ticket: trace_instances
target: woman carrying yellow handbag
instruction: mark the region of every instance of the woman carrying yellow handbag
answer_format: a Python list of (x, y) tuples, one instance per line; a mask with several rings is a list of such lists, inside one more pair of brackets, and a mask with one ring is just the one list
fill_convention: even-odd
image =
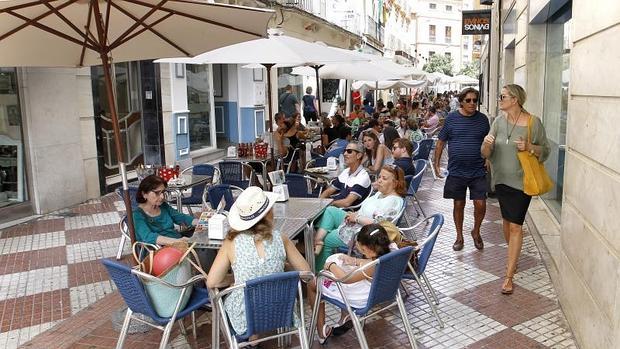
[(492, 171), (492, 181), (500, 206), (503, 222), (503, 233), (508, 246), (508, 253), (506, 274), (502, 289), (502, 294), (513, 294), (513, 280), (522, 246), (523, 236), (522, 226), (531, 200), (531, 195), (539, 195), (551, 189), (553, 184), (546, 173), (542, 164), (548, 157), (550, 150), (544, 127), (539, 118), (530, 114), (523, 108), (526, 98), (526, 93), (521, 86), (514, 84), (503, 86), (499, 100), (499, 107), (505, 114), (497, 117), (491, 126), (491, 131), (485, 138), (481, 148), (482, 156), (490, 160)]

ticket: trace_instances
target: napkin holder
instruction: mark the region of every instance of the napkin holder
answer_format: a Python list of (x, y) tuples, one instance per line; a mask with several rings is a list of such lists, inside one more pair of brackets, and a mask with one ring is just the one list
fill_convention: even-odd
[(280, 202), (287, 201), (289, 198), (289, 194), (288, 185), (286, 184), (282, 184), (278, 185), (274, 185), (273, 188), (273, 192), (278, 195), (276, 202)]
[(328, 170), (333, 171), (333, 170), (337, 170), (338, 166), (337, 163), (337, 159), (334, 157), (328, 157), (327, 160), (326, 165)]
[(228, 220), (226, 216), (222, 214), (214, 214), (208, 221), (208, 233), (209, 239), (223, 240), (227, 234), (229, 230)]
[(237, 150), (235, 146), (229, 146), (227, 149), (227, 157), (237, 157)]

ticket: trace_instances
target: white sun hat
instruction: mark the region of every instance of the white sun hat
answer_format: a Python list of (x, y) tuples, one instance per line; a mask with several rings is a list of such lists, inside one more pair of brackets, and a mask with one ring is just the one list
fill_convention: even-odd
[(237, 231), (241, 231), (248, 230), (261, 220), (269, 211), (275, 203), (278, 196), (278, 194), (263, 191), (261, 188), (254, 186), (250, 186), (242, 192), (232, 206), (229, 212), (228, 217), (229, 224), (231, 228)]

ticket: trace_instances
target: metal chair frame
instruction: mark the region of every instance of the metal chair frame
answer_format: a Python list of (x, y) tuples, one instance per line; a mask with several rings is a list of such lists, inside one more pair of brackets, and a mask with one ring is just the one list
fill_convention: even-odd
[(202, 198), (204, 197), (208, 186), (212, 185), (218, 182), (221, 177), (220, 169), (214, 165), (210, 164), (198, 164), (189, 167), (181, 171), (180, 176), (190, 171), (194, 174), (194, 168), (201, 166), (207, 166), (211, 168), (213, 173), (211, 181), (201, 186), (203, 191), (198, 195), (194, 193), (199, 190), (198, 186), (190, 188), (191, 192), (190, 197), (183, 197), (182, 200), (183, 205), (187, 207), (190, 215), (194, 214), (193, 213), (191, 207), (193, 205), (197, 205), (203, 202)]
[(428, 163), (427, 161), (422, 159), (414, 160), (414, 165), (416, 174), (413, 176), (406, 176), (406, 178), (410, 183), (407, 189), (407, 196), (411, 197), (417, 214), (419, 215), (418, 209), (415, 205), (416, 203), (420, 210), (420, 211), (425, 218), (427, 217), (422, 207), (420, 202), (417, 197), (416, 194), (419, 189), (420, 184)]
[[(245, 187), (253, 185), (253, 181), (255, 176), (254, 169), (248, 164), (244, 162), (240, 161), (219, 161), (218, 165), (220, 176), (220, 184), (231, 184), (240, 187)], [(221, 168), (222, 164), (226, 165), (236, 163), (240, 164), (241, 170), (238, 179), (233, 179), (225, 178), (226, 176), (224, 172)], [(245, 171), (249, 171), (248, 179), (245, 179)]]
[[(301, 196), (289, 195), (292, 197), (318, 197), (321, 195), (323, 188), (322, 182), (319, 181), (315, 178), (309, 176), (298, 174), (293, 173), (289, 173), (285, 175), (286, 180), (286, 184), (288, 184), (289, 179), (292, 176), (299, 179), (306, 179), (306, 196)], [(314, 188), (319, 188), (318, 196), (314, 196)], [(292, 183), (290, 183), (289, 190), (289, 194), (294, 191), (291, 189)]]
[[(225, 335), (229, 348), (238, 348), (253, 345), (276, 338), (280, 339), (285, 336), (296, 334), (299, 336), (300, 345), (302, 349), (309, 349), (310, 345), (305, 330), (304, 304), (301, 283), (302, 280), (307, 281), (312, 280), (314, 276), (311, 272), (305, 271), (296, 271), (294, 272), (288, 272), (278, 273), (257, 278), (244, 283), (233, 286), (221, 291), (217, 289), (210, 289), (209, 291), (212, 296), (213, 311), (212, 330), (212, 341), (214, 348), (219, 348), (219, 339), (220, 325)], [(286, 331), (282, 328), (278, 328), (276, 334), (254, 340), (248, 339), (255, 334), (254, 328), (264, 324), (255, 325), (253, 321), (247, 321), (248, 326), (244, 334), (235, 334), (231, 326), (227, 315), (224, 309), (223, 298), (235, 290), (243, 289), (247, 296), (247, 287), (251, 284), (256, 287), (260, 287), (268, 282), (272, 282), (274, 276), (289, 277), (294, 276), (291, 274), (296, 274), (298, 279), (297, 286), (297, 295), (295, 298), (299, 314), (300, 326), (291, 330)], [(247, 308), (248, 305), (246, 301), (246, 319), (253, 310)], [(277, 328), (272, 328), (267, 331), (275, 330)], [(296, 309), (295, 304), (292, 309)]]
[[(234, 199), (233, 191), (241, 192), (245, 189), (231, 184), (216, 184), (206, 188), (202, 198), (203, 203), (203, 207), (207, 207), (208, 202), (212, 209), (218, 209), (216, 210), (225, 209), (219, 207), (221, 200), (214, 207), (210, 201), (208, 195), (210, 191), (220, 188), (224, 190), (231, 190), (231, 195)], [(226, 207), (228, 204), (232, 205), (232, 201), (231, 203), (226, 202)], [(223, 195), (224, 200), (227, 201)]]
[[(406, 267), (410, 256), (413, 251), (413, 247), (407, 247), (389, 253), (371, 262), (352, 271), (343, 277), (338, 279), (331, 273), (324, 270), (320, 272), (317, 278), (317, 285), (321, 285), (324, 278), (334, 282), (337, 286), (344, 303), (322, 295), (322, 288), (319, 286), (317, 290), (308, 337), (311, 344), (314, 336), (314, 330), (317, 321), (319, 304), (322, 299), (348, 312), (352, 322), (361, 348), (365, 349), (369, 348), (368, 344), (363, 332), (363, 326), (366, 319), (378, 313), (398, 305), (399, 310), (411, 347), (417, 349), (416, 341), (407, 314), (403, 299), (399, 289), (399, 284)], [(373, 267), (376, 267), (372, 280), (368, 303), (365, 308), (354, 308), (350, 305), (342, 288), (342, 284), (351, 278), (355, 274), (363, 272)], [(396, 285), (387, 285), (385, 281), (392, 282), (391, 278), (388, 280), (383, 280), (384, 276), (382, 273), (393, 273), (396, 269), (400, 270), (400, 277), (395, 281)], [(390, 303), (375, 311), (370, 311), (377, 305), (389, 302)], [(394, 288), (394, 295), (392, 300), (388, 299), (392, 295), (388, 295)], [(387, 293), (383, 290), (377, 291), (378, 288), (390, 288)], [(402, 266), (394, 263), (402, 263)], [(383, 270), (384, 267), (388, 269)]]
[(121, 235), (118, 247), (117, 249), (116, 260), (120, 260), (121, 259), (124, 246), (127, 241), (130, 241), (129, 230), (127, 221), (127, 217), (128, 216), (124, 215), (119, 222), (119, 228)]
[[(204, 281), (203, 275), (197, 275), (193, 277), (185, 283), (180, 285), (173, 285), (149, 274), (144, 273), (118, 262), (105, 259), (101, 261), (108, 270), (115, 269), (115, 272), (127, 272), (133, 280), (129, 281), (134, 285), (133, 289), (127, 290), (118, 285), (117, 286), (128, 307), (127, 312), (120, 333), (119, 338), (117, 342), (116, 349), (122, 349), (126, 338), (128, 329), (131, 321), (135, 320), (160, 330), (164, 332), (158, 348), (165, 349), (173, 326), (176, 321), (181, 328), (181, 331), (185, 336), (186, 332), (181, 319), (188, 315), (192, 315), (193, 327), (193, 335), (196, 339), (195, 319), (194, 310), (209, 302), (208, 292), (205, 289), (195, 288), (193, 296), (204, 292), (205, 298), (194, 304), (192, 308), (187, 307), (183, 310), (179, 309), (183, 296), (190, 286)], [(159, 283), (172, 288), (181, 289), (181, 293), (172, 316), (168, 318), (163, 318), (158, 316), (152, 306), (146, 292), (142, 286), (142, 280)], [(134, 312), (139, 312), (149, 317), (158, 324), (143, 320), (133, 315)], [(117, 283), (111, 274), (111, 278)], [(131, 309), (134, 305), (137, 309)]]
[[(408, 268), (410, 272), (403, 275), (403, 279), (408, 280), (415, 280), (421, 290), (426, 301), (430, 307), (441, 328), (444, 328), (444, 324), (438, 313), (436, 305), (439, 305), (439, 300), (428, 279), (425, 274), (425, 269), (438, 235), (444, 223), (444, 217), (440, 214), (435, 214), (422, 220), (409, 228), (399, 228), (401, 235), (409, 240), (418, 240), (416, 236), (410, 233), (422, 225), (426, 225), (429, 221), (433, 222), (423, 241), (417, 245), (418, 256), (423, 255), (424, 260), (419, 260), (422, 266), (418, 265), (418, 270), (415, 270), (412, 265), (408, 262)], [(426, 285), (434, 301), (432, 301), (425, 289), (424, 284)], [(425, 249), (431, 249), (426, 255)], [(404, 292), (408, 294), (406, 289), (403, 285)]]

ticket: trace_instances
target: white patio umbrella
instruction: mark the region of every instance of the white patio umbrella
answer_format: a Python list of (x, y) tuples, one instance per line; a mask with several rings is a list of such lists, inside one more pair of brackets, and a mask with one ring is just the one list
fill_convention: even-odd
[[(269, 128), (272, 133), (272, 122), (273, 108), (271, 98), (271, 68), (275, 66), (281, 67), (310, 66), (315, 69), (317, 81), (317, 96), (319, 96), (318, 85), (318, 71), (324, 64), (333, 63), (359, 61), (367, 61), (368, 59), (323, 45), (306, 41), (285, 35), (276, 30), (270, 30), (270, 36), (265, 39), (258, 39), (224, 47), (204, 53), (192, 58), (184, 58), (162, 59), (155, 61), (161, 63), (211, 64), (248, 64), (255, 63), (263, 65), (267, 70), (267, 84), (269, 100)], [(319, 102), (319, 115), (321, 111)]]
[(124, 161), (124, 154), (120, 139), (120, 131), (114, 98), (110, 69), (112, 61), (118, 62), (176, 56), (191, 56), (220, 47), (265, 36), (268, 22), (274, 12), (253, 8), (216, 4), (193, 0), (20, 0), (1, 0), (0, 5), (0, 66), (12, 67), (22, 66), (78, 67), (102, 64), (115, 139), (115, 148), (125, 191), (125, 201), (132, 244), (135, 239)]
[(364, 88), (375, 88), (381, 90), (385, 89), (404, 88), (421, 88), (425, 86), (428, 82), (421, 80), (387, 80), (383, 81), (357, 81), (352, 84), (352, 90), (358, 90)]

